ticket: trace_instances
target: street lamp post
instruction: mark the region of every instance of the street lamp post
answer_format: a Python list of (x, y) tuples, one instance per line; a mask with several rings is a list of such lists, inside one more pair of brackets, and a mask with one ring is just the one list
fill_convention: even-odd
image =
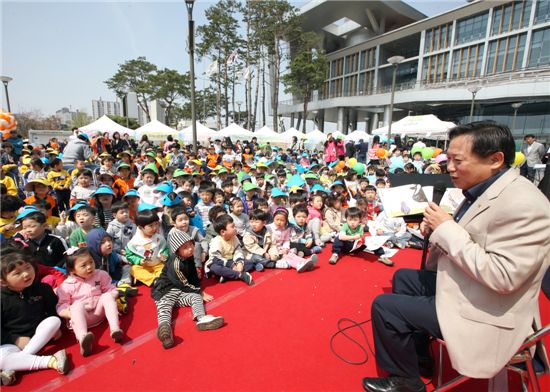
[(515, 128), (516, 120), (516, 118), (518, 110), (523, 104), (522, 102), (516, 102), (518, 103), (513, 103), (511, 106), (514, 110), (513, 120), (511, 130), (513, 132)]
[(474, 121), (473, 120), (474, 109), (475, 99), (476, 94), (480, 91), (482, 87), (478, 85), (474, 86), (472, 86), (468, 88), (468, 90), (472, 95), (471, 105), (470, 110), (470, 122)]
[(188, 45), (190, 66), (191, 92), (191, 114), (192, 128), (193, 148), (195, 153), (197, 153), (197, 137), (196, 120), (195, 97), (195, 86), (194, 63), (194, 22), (192, 14), (194, 4), (195, 0), (185, 0), (186, 5), (188, 13)]
[(8, 112), (11, 112), (11, 108), (10, 103), (8, 89), (8, 83), (13, 80), (13, 78), (6, 76), (0, 76), (0, 79), (4, 85), (5, 92), (7, 105)]
[(394, 56), (387, 59), (388, 63), (392, 64), (393, 68), (392, 83), (391, 89), (390, 108), (389, 116), (388, 131), (387, 138), (389, 147), (391, 144), (390, 139), (391, 141), (391, 135), (393, 116), (394, 97), (395, 93), (396, 77), (398, 65), (405, 59), (403, 56)]

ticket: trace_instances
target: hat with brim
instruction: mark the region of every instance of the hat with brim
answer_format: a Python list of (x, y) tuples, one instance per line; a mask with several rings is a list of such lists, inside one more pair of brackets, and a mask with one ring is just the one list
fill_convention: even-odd
[(191, 160), (191, 163), (201, 166), (202, 166), (202, 161), (197, 159), (193, 160)]
[(270, 180), (274, 178), (275, 177), (271, 174), (265, 174), (263, 178), (266, 180)]
[(152, 152), (148, 152), (147, 151), (146, 156), (151, 157), (156, 159), (157, 156), (156, 153), (155, 153), (151, 151)]
[(247, 183), (244, 183), (242, 188), (245, 192), (258, 189), (258, 187), (257, 185), (250, 182), (245, 182)]
[(154, 163), (151, 163), (146, 166), (145, 167), (142, 171), (142, 173), (147, 172), (145, 171), (149, 171), (158, 176), (158, 173), (159, 175), (158, 169)]
[(302, 187), (305, 183), (304, 179), (299, 175), (295, 174), (297, 175), (293, 175), (287, 182), (287, 186), (289, 187), (296, 186)]
[(193, 172), (192, 175), (192, 176), (196, 177), (194, 176), (199, 176), (203, 175), (199, 172)]
[(304, 188), (301, 187), (296, 185), (294, 185), (290, 187), (289, 192), (290, 193), (294, 193), (300, 191), (305, 191)]
[(139, 194), (138, 194), (137, 190), (133, 189), (129, 189), (123, 197), (123, 199), (126, 199), (128, 197), (135, 197), (140, 198)]
[(130, 158), (132, 157), (132, 153), (129, 151), (123, 151), (117, 154), (117, 158), (121, 159), (123, 155), (126, 155), (130, 157)]
[(219, 174), (227, 174), (228, 172), (229, 171), (225, 168), (223, 168), (219, 170), (218, 173)]
[(49, 187), (51, 187), (51, 185), (49, 181), (47, 179), (43, 178), (38, 178), (30, 181), (25, 185), (25, 191), (30, 192), (32, 192), (35, 184), (40, 184)]
[(307, 173), (304, 175), (304, 179), (318, 179), (318, 175), (314, 173), (313, 173), (309, 172), (311, 173)]
[(168, 193), (173, 192), (174, 188), (172, 184), (168, 182), (163, 182), (156, 187), (153, 192), (161, 192)]
[(117, 197), (112, 189), (112, 188), (106, 185), (102, 185), (94, 192), (93, 196), (106, 195), (110, 195), (114, 197)]
[(154, 211), (155, 211), (160, 208), (159, 207), (148, 203), (141, 203), (138, 205), (137, 212), (141, 212), (149, 210)]
[(80, 209), (84, 207), (89, 207), (89, 204), (85, 201), (80, 201), (75, 204), (75, 205), (71, 207), (69, 211), (71, 212), (75, 212)]
[(35, 213), (40, 213), (41, 211), (37, 208), (34, 206), (26, 206), (22, 208), (16, 217), (16, 221), (23, 219), (29, 215)]
[(181, 177), (187, 175), (188, 175), (188, 173), (181, 169), (176, 169), (173, 174), (173, 178)]
[(124, 168), (131, 169), (131, 166), (129, 164), (125, 163), (121, 163), (121, 165), (120, 163), (117, 169), (119, 170)]
[(99, 157), (100, 158), (111, 158), (115, 159), (109, 154), (110, 153), (104, 152), (100, 154)]
[(328, 190), (327, 190), (322, 186), (320, 184), (316, 184), (311, 188), (311, 192), (315, 192), (320, 191), (327, 193), (328, 193)]
[(271, 197), (288, 197), (288, 194), (284, 192), (278, 188), (273, 188), (271, 192)]
[(243, 182), (251, 179), (250, 175), (246, 174), (247, 173), (242, 171), (238, 173), (237, 172), (237, 177), (238, 181), (242, 183)]
[(49, 165), (49, 159), (45, 157), (43, 157), (39, 159), (43, 162), (43, 163), (47, 165), (48, 163)]
[(167, 207), (174, 207), (182, 203), (182, 198), (178, 195), (174, 193), (170, 194), (165, 194), (161, 200), (161, 204), (162, 204)]
[(342, 181), (338, 180), (337, 180), (332, 184), (331, 188), (333, 188), (335, 186), (339, 185), (344, 186), (344, 183)]

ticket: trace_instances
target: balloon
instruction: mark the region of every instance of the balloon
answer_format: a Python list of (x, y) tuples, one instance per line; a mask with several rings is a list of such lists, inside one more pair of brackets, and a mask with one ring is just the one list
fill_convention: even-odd
[(422, 147), (416, 146), (411, 149), (411, 156), (414, 156), (415, 153), (420, 152), (421, 154), (422, 150)]
[(355, 158), (351, 158), (348, 160), (348, 164), (350, 168), (354, 168), (357, 163), (357, 159)]
[(386, 150), (386, 153), (385, 158), (389, 158), (391, 156), (391, 152), (388, 150)]
[(380, 148), (375, 152), (377, 153), (375, 153), (377, 157), (381, 158), (385, 158), (386, 156), (386, 150), (382, 148)]
[(428, 160), (432, 158), (434, 153), (434, 149), (430, 147), (426, 147), (422, 149), (421, 153), (424, 160)]
[(0, 131), (9, 131), (15, 129), (17, 125), (16, 119), (12, 113), (0, 111)]
[(353, 166), (353, 170), (360, 176), (364, 174), (365, 170), (365, 165), (362, 163), (357, 163)]
[(526, 157), (525, 156), (522, 152), (516, 152), (515, 155), (515, 157), (513, 165), (517, 167), (521, 166), (525, 161)]
[(432, 158), (436, 158), (439, 154), (441, 154), (443, 150), (440, 148), (435, 148), (434, 151)]
[(340, 161), (336, 164), (335, 168), (336, 172), (341, 172), (344, 168), (346, 165), (344, 161)]
[(439, 163), (447, 161), (447, 157), (446, 154), (442, 154), (444, 153), (440, 154), (435, 158), (435, 162), (439, 164)]

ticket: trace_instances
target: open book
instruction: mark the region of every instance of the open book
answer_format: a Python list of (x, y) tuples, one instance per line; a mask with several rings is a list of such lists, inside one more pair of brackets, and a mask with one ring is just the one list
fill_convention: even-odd
[[(388, 217), (397, 217), (422, 214), (427, 206), (429, 201), (433, 200), (433, 186), (422, 186), (418, 184), (411, 184), (390, 188), (386, 188), (378, 189), (381, 201), (385, 211)], [(447, 212), (453, 214), (464, 198), (461, 188), (448, 188), (447, 189), (440, 203), (441, 208)]]

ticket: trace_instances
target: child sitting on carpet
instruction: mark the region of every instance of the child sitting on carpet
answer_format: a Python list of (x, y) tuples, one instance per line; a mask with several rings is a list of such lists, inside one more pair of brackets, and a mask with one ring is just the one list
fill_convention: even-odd
[(165, 264), (160, 277), (156, 280), (151, 292), (157, 308), (158, 327), (157, 336), (166, 350), (174, 345), (171, 322), (172, 318), (172, 310), (174, 306), (191, 306), (197, 329), (202, 331), (218, 329), (224, 325), (224, 318), (206, 314), (203, 301), (209, 302), (213, 300), (212, 296), (201, 290), (200, 281), (195, 265), (194, 256), (195, 246), (194, 242), (188, 234), (174, 227), (168, 234), (168, 240), (171, 257), (169, 261)]
[(222, 283), (227, 279), (239, 279), (250, 285), (254, 284), (252, 277), (248, 271), (254, 270), (254, 263), (245, 260), (239, 240), (237, 238), (237, 232), (233, 220), (230, 215), (225, 214), (217, 218), (213, 223), (214, 229), (218, 235), (211, 241), (209, 248), (209, 258), (205, 266), (205, 271), (207, 274), (210, 270), (215, 274), (220, 277), (220, 283)]
[(3, 247), (0, 264), (1, 302), (1, 315), (2, 331), (0, 353), (1, 385), (9, 385), (15, 382), (15, 372), (50, 368), (55, 369), (61, 374), (66, 374), (69, 370), (69, 363), (65, 350), (59, 350), (52, 355), (44, 356), (35, 355), (51, 340), (57, 340), (61, 335), (60, 327), (61, 323), (56, 314), (55, 307), (57, 298), (50, 286), (40, 282), (35, 277), (37, 272), (35, 263), (30, 252), (19, 248)]
[(154, 279), (158, 278), (162, 271), (164, 262), (167, 260), (168, 252), (168, 248), (164, 239), (159, 233), (160, 221), (155, 209), (153, 205), (148, 205), (140, 204), (136, 218), (137, 231), (126, 247), (125, 251), (127, 260), (132, 263), (131, 272), (132, 276), (137, 280), (149, 286), (153, 283)]
[(59, 287), (57, 293), (59, 300), (57, 307), (57, 312), (59, 316), (68, 320), (80, 345), (80, 352), (85, 357), (91, 355), (94, 337), (93, 333), (88, 331), (88, 328), (97, 325), (107, 318), (110, 329), (110, 335), (114, 342), (119, 343), (122, 339), (125, 333), (120, 329), (118, 311), (116, 301), (118, 294), (116, 287), (111, 282), (111, 278), (107, 272), (95, 268), (95, 262), (87, 248), (70, 248), (66, 263), (67, 270), (70, 275)]

